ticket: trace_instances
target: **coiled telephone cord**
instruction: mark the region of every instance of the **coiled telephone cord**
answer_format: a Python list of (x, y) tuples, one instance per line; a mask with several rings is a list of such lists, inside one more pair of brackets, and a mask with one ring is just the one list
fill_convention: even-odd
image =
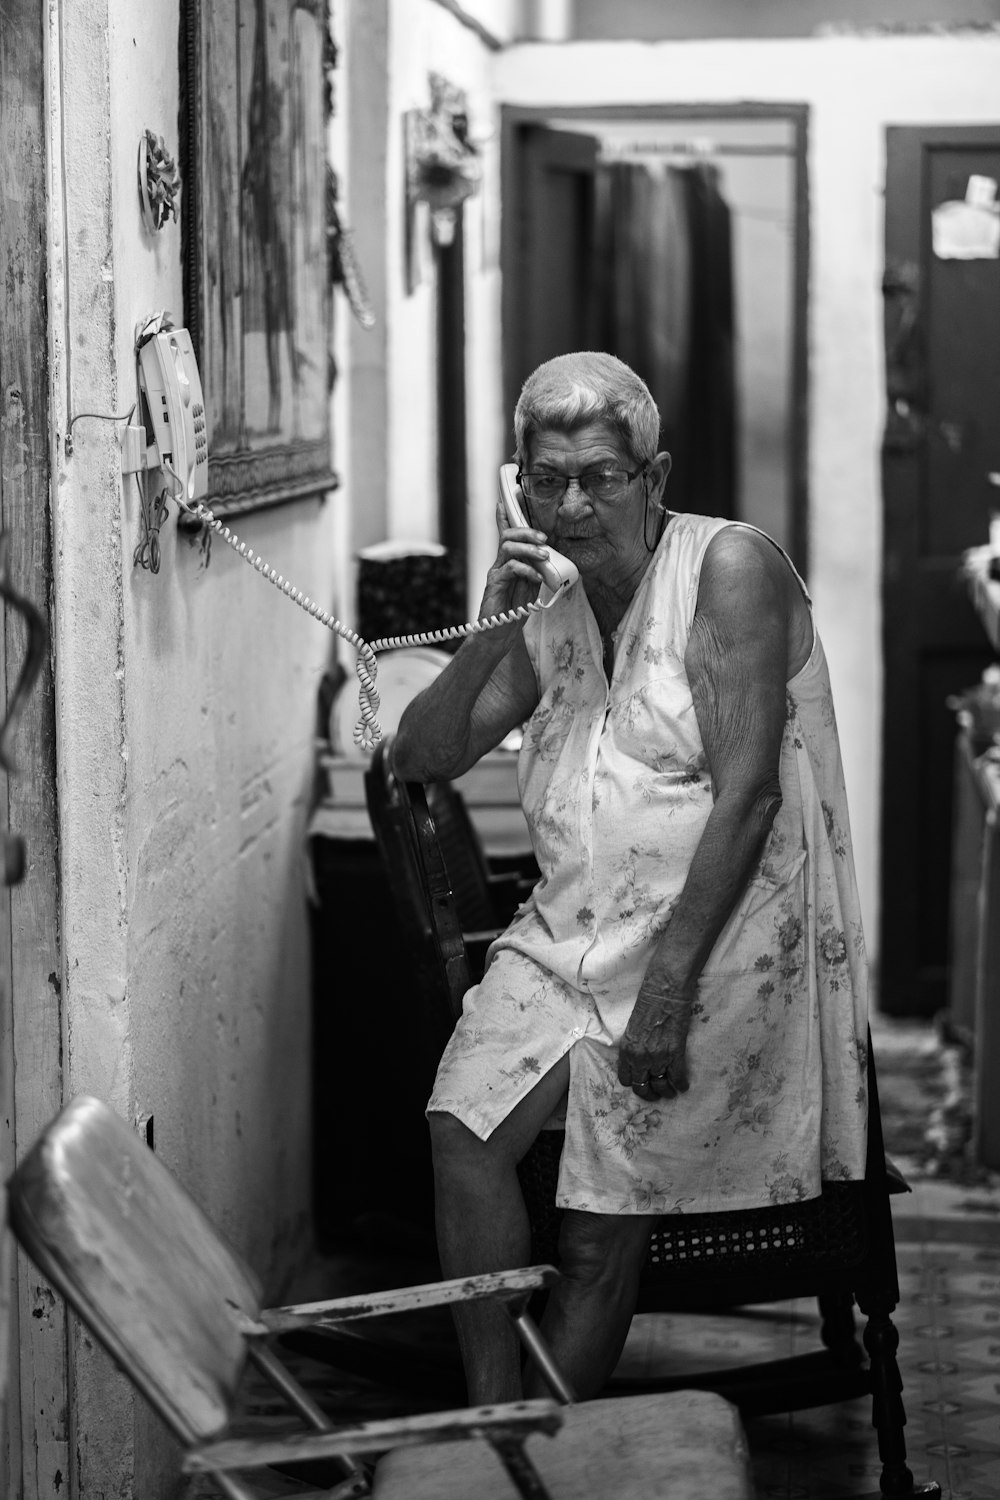
[(201, 502), (193, 506), (177, 497), (181, 509), (219, 536), (247, 563), (314, 619), (349, 643), (357, 651), (356, 670), (359, 681), (359, 717), (353, 732), (354, 743), (363, 751), (372, 752), (383, 736), (377, 716), (380, 702), (377, 686), (377, 652), (425, 645), (433, 645), (483, 632), (525, 619), (531, 614), (545, 609), (547, 605), (534, 601), (497, 615), (428, 632), (381, 638), (370, 643), (306, 595), (269, 565), (221, 521)]

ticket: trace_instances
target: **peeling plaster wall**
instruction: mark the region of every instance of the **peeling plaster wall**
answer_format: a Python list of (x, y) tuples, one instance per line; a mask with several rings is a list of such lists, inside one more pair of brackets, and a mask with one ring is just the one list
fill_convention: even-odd
[(809, 459), (811, 587), (834, 681), (869, 948), (877, 952), (881, 713), (881, 505), (879, 451), (884, 405), (881, 295), (885, 126), (892, 124), (987, 122), (999, 118), (1000, 35), (971, 34), (911, 37), (828, 37), (805, 40), (638, 43), (624, 42), (512, 47), (497, 59), (497, 97), (520, 105), (723, 104), (762, 100), (805, 103), (810, 107), (809, 193), (811, 222)]
[[(61, 7), (52, 0), (50, 31), (52, 194), (55, 647), (66, 1029), (66, 1096), (91, 1091), (140, 1124), (152, 1117), (156, 1150), (276, 1295), (310, 1244), (310, 1003), (303, 836), (312, 775), (316, 688), (331, 651), (331, 637), (216, 540), (208, 557), (167, 523), (158, 576), (132, 567), (139, 522), (134, 481), (122, 482), (115, 424), (84, 420), (74, 426), (72, 456), (62, 450), (70, 412), (126, 412), (135, 398), (133, 341), (135, 321), (158, 307), (182, 313), (179, 227), (147, 235), (137, 209), (135, 150), (146, 126), (178, 150), (178, 6), (151, 7), (143, 0), (79, 0)], [(157, 1499), (173, 1492), (167, 1438), (85, 1338), (77, 1337), (70, 1369), (80, 1495)], [(334, 604), (334, 534), (340, 506), (337, 496), (238, 519), (236, 529), (287, 577), (324, 605)]]

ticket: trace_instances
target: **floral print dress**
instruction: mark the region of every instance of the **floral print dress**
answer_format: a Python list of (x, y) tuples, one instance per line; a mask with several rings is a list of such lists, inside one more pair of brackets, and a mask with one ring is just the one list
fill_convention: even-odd
[(492, 948), (486, 976), (470, 993), (440, 1067), (429, 1109), (453, 1112), (484, 1140), (548, 1069), (569, 1053), (570, 1081), (564, 1116), (566, 1135), (558, 1188), (559, 1206), (599, 1212), (661, 1214), (762, 1206), (817, 1196), (823, 1181), (863, 1178), (866, 1147), (867, 968), (853, 865), (844, 781), (827, 667), (818, 634), (806, 665), (789, 681), (780, 766), (782, 805), (758, 862), (700, 977), (688, 1043), (690, 1091), (674, 1100), (645, 1102), (616, 1080), (617, 1049), (658, 936), (667, 925), (712, 804), (711, 784), (684, 663), (705, 549), (727, 520), (675, 514), (618, 629), (612, 681), (605, 676), (599, 630), (581, 584), (525, 626), (525, 641), (542, 693), (519, 752), (519, 788), (541, 874), (533, 893)]

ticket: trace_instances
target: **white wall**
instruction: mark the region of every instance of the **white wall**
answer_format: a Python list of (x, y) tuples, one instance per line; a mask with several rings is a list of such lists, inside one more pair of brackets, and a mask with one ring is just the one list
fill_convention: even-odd
[[(834, 680), (869, 945), (874, 952), (877, 939), (881, 676), (880, 619), (881, 508), (879, 450), (883, 412), (883, 369), (880, 284), (883, 261), (884, 130), (890, 124), (986, 122), (1000, 117), (1000, 37), (979, 35), (831, 38), (782, 41), (521, 45), (500, 54), (496, 71), (497, 95), (506, 102), (528, 106), (625, 104), (728, 104), (744, 101), (807, 103), (811, 110), (809, 172), (812, 255), (810, 291), (810, 581)], [(493, 345), (475, 354), (475, 367), (494, 357)]]
[[(405, 111), (430, 105), (429, 73), (438, 72), (467, 94), (471, 135), (481, 149), (482, 186), (465, 206), (466, 324), (468, 370), (468, 447), (470, 459), (471, 600), (477, 604), (488, 559), (478, 517), (484, 507), (492, 518), (498, 437), (503, 422), (500, 376), (499, 195), (499, 122), (491, 84), (497, 55), (478, 33), (432, 0), (351, 0), (347, 63), (352, 122), (366, 133), (353, 132), (348, 144), (350, 171), (346, 186), (347, 215), (364, 252), (363, 271), (379, 292), (375, 307), (380, 326), (370, 334), (352, 326), (348, 337), (353, 409), (345, 477), (351, 505), (352, 546), (381, 538), (437, 540), (437, 418), (435, 376), (436, 303), (431, 248), (422, 216), (417, 264), (425, 272), (413, 291), (407, 291), (404, 252), (405, 179), (403, 121)], [(466, 8), (497, 36), (508, 36), (521, 11), (515, 0), (505, 4)], [(348, 613), (354, 617), (353, 582), (347, 580)], [(377, 429), (368, 419), (376, 407), (385, 414)], [(380, 93), (379, 111), (373, 119), (367, 105)]]
[[(154, 1117), (155, 1149), (276, 1294), (309, 1247), (310, 1047), (309, 955), (303, 876), (303, 836), (312, 768), (316, 686), (330, 649), (330, 637), (215, 540), (210, 561), (177, 532), (173, 515), (161, 534), (162, 560), (158, 576), (132, 568), (139, 527), (135, 486), (122, 483), (116, 423), (78, 421), (71, 457), (62, 448), (69, 414), (79, 411), (125, 412), (135, 398), (133, 339), (136, 320), (158, 307), (182, 313), (179, 227), (171, 225), (153, 239), (142, 228), (137, 207), (136, 150), (145, 126), (178, 151), (178, 11), (175, 0), (151, 9), (143, 0), (78, 0), (52, 11), (50, 94), (55, 660), (65, 1022), (65, 1094), (97, 1093), (131, 1121)], [(134, 1494), (146, 1500), (173, 1492), (172, 1463), (163, 1459), (160, 1426), (126, 1395), (88, 1339), (74, 1342), (71, 1383), (81, 1495)], [(239, 520), (234, 527), (285, 574), (325, 605), (332, 601), (336, 503), (311, 500)]]
[[(491, 439), (500, 408), (498, 195), (499, 155), (498, 122), (493, 104), (492, 79), (495, 56), (471, 30), (461, 26), (438, 4), (391, 0), (389, 183), (403, 184), (403, 112), (429, 104), (428, 73), (436, 70), (467, 93), (471, 136), (481, 146), (483, 179), (479, 192), (465, 203), (467, 288), (466, 327), (468, 367), (469, 452), (476, 453)], [(395, 268), (389, 279), (386, 313), (389, 332), (388, 365), (392, 430), (389, 448), (389, 523), (392, 536), (436, 537), (437, 462), (434, 341), (435, 313), (434, 279), (425, 221), (420, 219), (422, 259), (427, 268), (426, 279), (410, 294), (406, 293), (402, 263), (404, 192), (389, 190), (387, 242)], [(484, 502), (477, 465), (472, 465), (469, 502), (473, 516)]]

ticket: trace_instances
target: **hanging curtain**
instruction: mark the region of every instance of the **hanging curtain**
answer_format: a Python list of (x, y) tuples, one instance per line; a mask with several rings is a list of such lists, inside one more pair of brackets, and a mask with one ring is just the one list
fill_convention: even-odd
[(604, 163), (598, 167), (595, 198), (595, 260), (592, 315), (599, 345), (626, 361), (648, 384), (661, 413), (662, 443), (674, 457), (668, 493), (670, 507), (721, 515), (736, 513), (735, 402), (731, 229), (729, 209), (718, 189), (716, 170), (708, 164), (653, 169), (644, 164)]

